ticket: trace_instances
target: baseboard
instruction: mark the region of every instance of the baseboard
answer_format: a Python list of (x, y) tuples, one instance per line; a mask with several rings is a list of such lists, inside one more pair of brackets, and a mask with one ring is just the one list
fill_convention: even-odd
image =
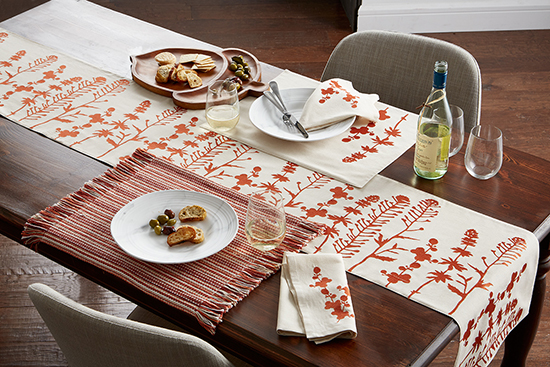
[(468, 31), (522, 30), (533, 29), (550, 29), (550, 0), (465, 0), (461, 1), (451, 0), (440, 0), (436, 2), (426, 2), (426, 0), (378, 0), (376, 4), (368, 0), (364, 0), (358, 11), (357, 31), (373, 29), (415, 33), (453, 32)]

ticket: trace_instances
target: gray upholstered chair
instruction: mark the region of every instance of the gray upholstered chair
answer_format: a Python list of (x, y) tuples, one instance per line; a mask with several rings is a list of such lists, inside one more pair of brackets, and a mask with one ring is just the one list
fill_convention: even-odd
[(88, 366), (116, 367), (131, 366), (157, 366), (168, 367), (172, 366), (227, 367), (235, 365), (210, 344), (192, 335), (117, 317), (93, 310), (69, 299), (44, 284), (35, 283), (28, 287), (28, 293), (33, 303), (53, 335), (71, 367)]
[(447, 94), (449, 102), (462, 108), (464, 112), (465, 131), (469, 132), (472, 126), (479, 124), (481, 100), (481, 74), (476, 60), (470, 53), (458, 46), (444, 41), (417, 35), (380, 31), (364, 31), (351, 34), (343, 39), (334, 49), (322, 74), (321, 82), (332, 78), (341, 78), (351, 81), (357, 90), (364, 93), (377, 93), (380, 97), (380, 101), (407, 111), (418, 113), (417, 107), (424, 103), (432, 87), (434, 61), (439, 60), (447, 60), (449, 67), (447, 85)]

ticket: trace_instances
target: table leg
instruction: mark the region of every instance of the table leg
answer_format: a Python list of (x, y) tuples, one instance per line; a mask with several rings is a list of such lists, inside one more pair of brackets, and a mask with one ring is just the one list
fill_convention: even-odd
[(550, 254), (549, 247), (550, 237), (546, 236), (540, 245), (541, 251), (539, 261), (538, 269), (528, 316), (521, 321), (507, 337), (505, 341), (505, 349), (501, 367), (525, 367), (528, 354), (537, 332), (545, 298), (546, 282), (546, 275), (550, 268)]

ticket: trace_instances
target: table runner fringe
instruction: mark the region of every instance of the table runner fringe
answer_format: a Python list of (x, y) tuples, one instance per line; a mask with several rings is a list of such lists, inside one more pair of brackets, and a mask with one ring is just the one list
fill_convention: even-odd
[(46, 208), (34, 215), (28, 220), (22, 233), (22, 239), (32, 250), (34, 245), (41, 241), (42, 235), (45, 231), (48, 231), (51, 226), (63, 219), (69, 217), (88, 203), (101, 196), (117, 185), (116, 184), (132, 176), (136, 171), (135, 165), (129, 165), (122, 162), (115, 168), (110, 169), (100, 176), (95, 178), (84, 184), (84, 186), (75, 192), (63, 198), (57, 203)]

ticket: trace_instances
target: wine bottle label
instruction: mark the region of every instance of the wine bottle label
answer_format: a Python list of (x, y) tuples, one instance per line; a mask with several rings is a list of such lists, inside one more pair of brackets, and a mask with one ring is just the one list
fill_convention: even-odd
[[(448, 157), (450, 141), (450, 136), (448, 128), (444, 124), (436, 128), (440, 131), (435, 134), (429, 134), (431, 135), (436, 135), (433, 137), (423, 134), (420, 130), (417, 134), (415, 152), (414, 165), (422, 171), (435, 172), (439, 162), (445, 161)], [(435, 128), (432, 124), (431, 129)]]

